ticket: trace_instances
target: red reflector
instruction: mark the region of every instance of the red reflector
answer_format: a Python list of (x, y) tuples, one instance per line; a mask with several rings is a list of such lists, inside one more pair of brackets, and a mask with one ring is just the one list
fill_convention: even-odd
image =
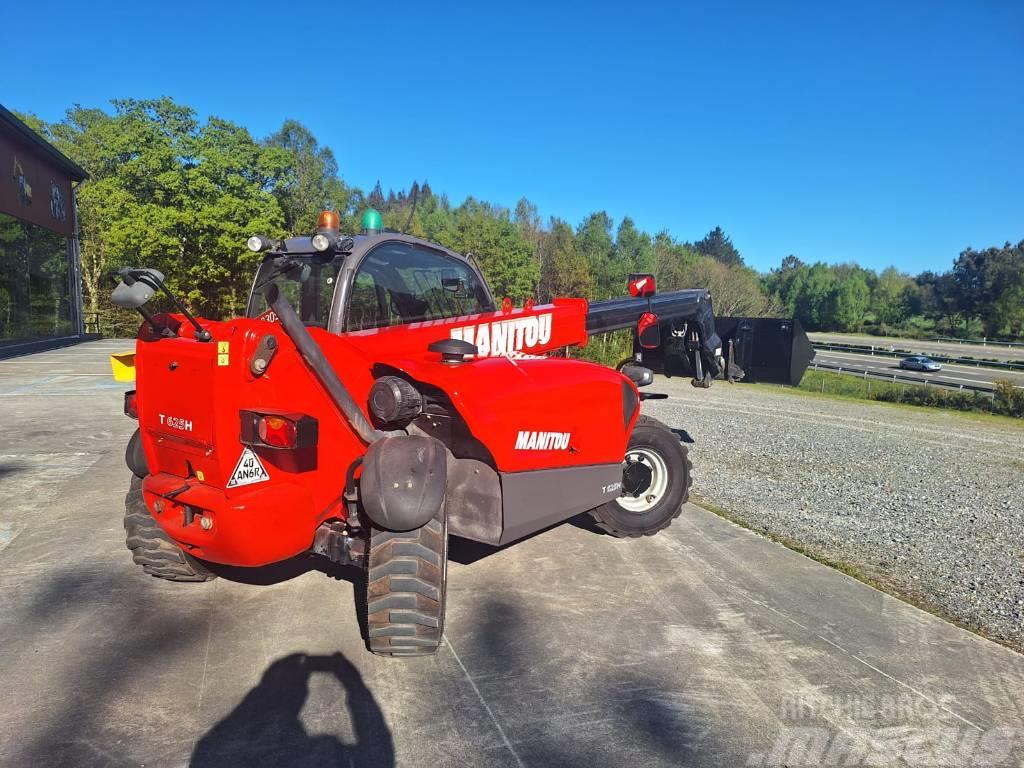
[(628, 287), (631, 295), (635, 297), (647, 297), (655, 294), (655, 280), (653, 276), (649, 275), (643, 275), (630, 280)]
[(641, 346), (648, 349), (654, 349), (661, 346), (660, 326), (658, 318), (653, 312), (644, 312), (639, 319), (637, 329), (637, 337)]
[(124, 413), (131, 418), (138, 419), (138, 413), (136, 395), (136, 390), (126, 391), (124, 395)]
[(281, 448), (290, 448), (296, 446), (297, 436), (297, 431), (295, 423), (282, 417), (264, 415), (259, 418), (258, 427), (259, 440), (270, 446)]

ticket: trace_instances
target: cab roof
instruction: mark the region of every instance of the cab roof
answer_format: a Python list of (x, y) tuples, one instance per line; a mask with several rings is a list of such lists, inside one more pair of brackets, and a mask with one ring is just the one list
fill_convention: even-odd
[[(374, 246), (388, 242), (401, 242), (418, 245), (438, 252), (474, 266), (473, 260), (460, 253), (434, 242), (402, 233), (389, 231), (384, 231), (376, 234), (342, 235), (343, 238), (351, 238), (354, 247), (345, 253), (349, 256), (360, 257)], [(284, 256), (296, 256), (315, 255), (320, 253), (313, 248), (311, 242), (312, 236), (299, 236), (285, 239), (280, 250), (267, 251), (264, 258), (278, 258)]]

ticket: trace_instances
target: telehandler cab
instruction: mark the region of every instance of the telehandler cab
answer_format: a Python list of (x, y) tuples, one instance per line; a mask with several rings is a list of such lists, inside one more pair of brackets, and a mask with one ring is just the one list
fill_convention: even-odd
[[(276, 242), (254, 235), (247, 246), (265, 255), (253, 285), (245, 317), (224, 321), (197, 319), (176, 299), (155, 269), (121, 268), (113, 302), (143, 313), (135, 354), (136, 389), (125, 394), (125, 412), (140, 422), (125, 452), (133, 476), (126, 501), (127, 546), (147, 574), (179, 582), (215, 579), (216, 564), (257, 568), (308, 553), (367, 568), (367, 643), (374, 653), (393, 656), (428, 655), (439, 646), (443, 632), (448, 535), (501, 546), (588, 510), (603, 530), (619, 538), (651, 535), (668, 526), (689, 496), (690, 468), (686, 448), (669, 428), (639, 413), (640, 387), (652, 382), (652, 373), (640, 365), (643, 351), (671, 342), (689, 356), (696, 386), (708, 386), (723, 362), (707, 290), (689, 290), (657, 295), (651, 275), (630, 276), (630, 298), (591, 303), (576, 297), (514, 308), (508, 298), (497, 305), (474, 261), (439, 245), (374, 227), (355, 237), (340, 234), (337, 214), (325, 212), (314, 235)], [(589, 335), (633, 327), (635, 355), (616, 370), (547, 353), (587, 342)], [(157, 292), (164, 292), (177, 311), (153, 315), (144, 305)]]

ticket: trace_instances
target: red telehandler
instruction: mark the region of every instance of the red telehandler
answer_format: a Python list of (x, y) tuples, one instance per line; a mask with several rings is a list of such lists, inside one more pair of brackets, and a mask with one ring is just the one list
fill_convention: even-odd
[[(215, 579), (216, 564), (257, 568), (307, 553), (366, 568), (368, 646), (376, 654), (403, 656), (430, 654), (440, 645), (443, 632), (448, 535), (500, 546), (587, 511), (607, 533), (625, 538), (651, 535), (668, 526), (689, 496), (690, 468), (686, 448), (669, 428), (639, 413), (640, 388), (654, 381), (650, 370), (641, 366), (643, 350), (660, 347), (664, 333), (689, 357), (696, 385), (707, 386), (723, 364), (707, 290), (655, 294), (653, 277), (632, 276), (630, 298), (592, 303), (577, 298), (515, 308), (507, 298), (497, 306), (473, 260), (431, 242), (373, 228), (356, 237), (339, 233), (337, 214), (326, 212), (313, 235), (276, 242), (254, 235), (247, 246), (266, 255), (254, 281), (245, 318), (214, 322), (193, 317), (153, 269), (121, 268), (113, 302), (143, 314), (134, 359), (137, 388), (125, 395), (125, 412), (140, 422), (125, 452), (133, 476), (126, 502), (127, 547), (148, 574), (177, 582)], [(588, 335), (633, 327), (636, 354), (618, 370), (549, 354), (567, 346), (587, 344)], [(176, 309), (154, 315), (145, 305), (159, 291)]]

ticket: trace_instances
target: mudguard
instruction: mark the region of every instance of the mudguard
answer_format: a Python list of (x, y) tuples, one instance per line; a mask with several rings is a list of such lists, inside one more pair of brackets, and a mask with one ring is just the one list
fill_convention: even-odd
[(437, 439), (423, 435), (408, 435), (384, 438), (369, 445), (363, 461), (360, 483), (360, 496), (365, 510), (370, 519), (381, 528), (396, 531), (409, 531), (420, 527), (428, 522), (443, 504), (447, 480), (447, 460), (445, 446)]

